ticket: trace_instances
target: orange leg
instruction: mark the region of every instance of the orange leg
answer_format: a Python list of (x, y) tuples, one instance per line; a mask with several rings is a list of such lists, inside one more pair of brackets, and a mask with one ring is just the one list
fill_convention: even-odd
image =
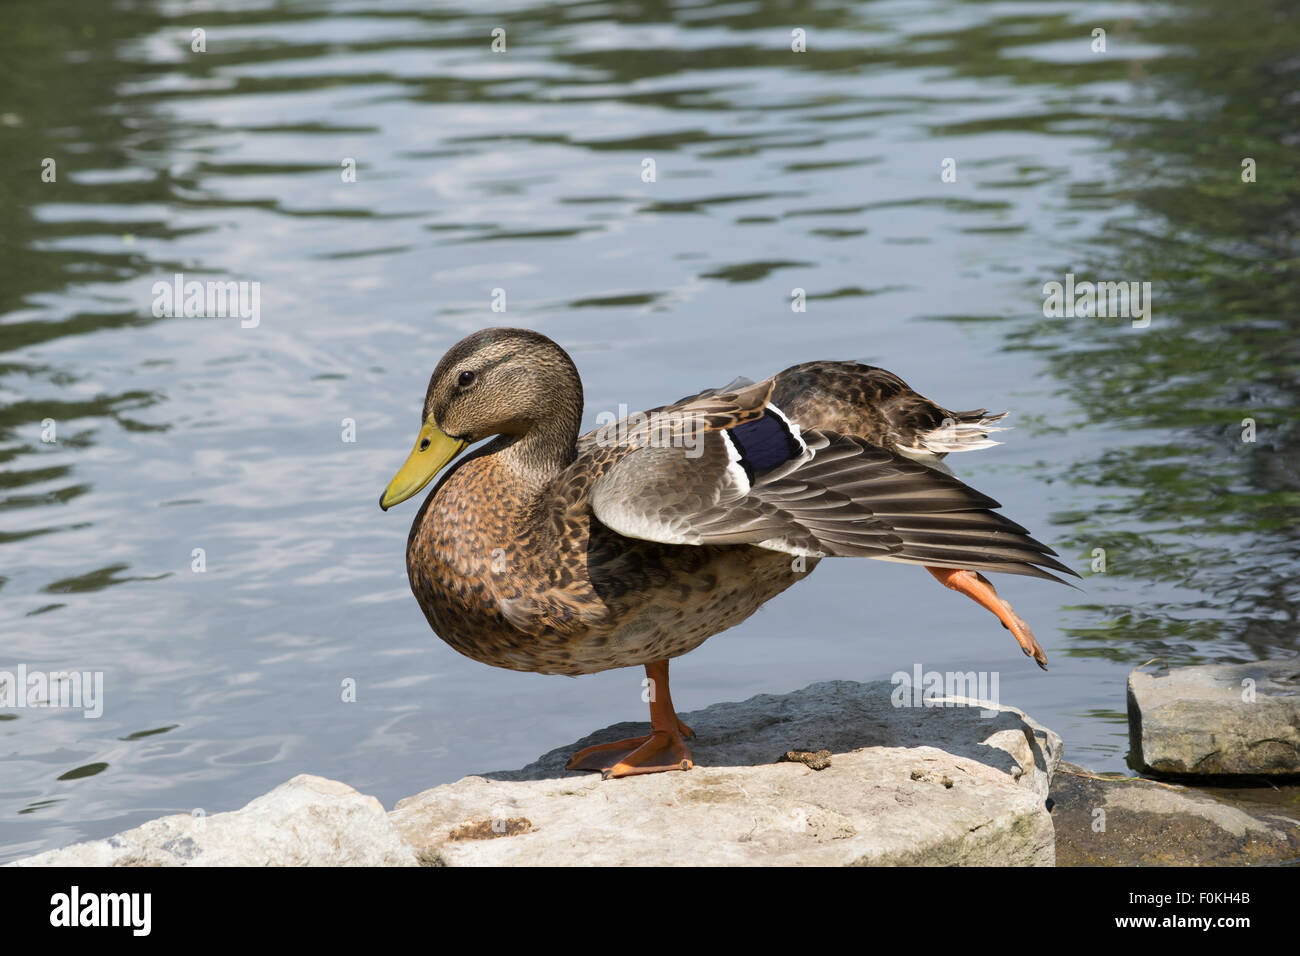
[(668, 660), (644, 665), (652, 692), (650, 704), (652, 733), (643, 737), (631, 738), (586, 748), (572, 756), (566, 767), (571, 770), (599, 770), (606, 779), (673, 770), (689, 770), (693, 765), (692, 755), (682, 739), (694, 736), (690, 728), (678, 719), (672, 706), (668, 681)]
[(925, 566), (927, 570), (946, 587), (964, 594), (995, 614), (1013, 635), (1026, 655), (1033, 657), (1042, 670), (1047, 670), (1047, 656), (1034, 637), (1029, 627), (1012, 609), (1009, 603), (999, 598), (993, 584), (979, 572)]

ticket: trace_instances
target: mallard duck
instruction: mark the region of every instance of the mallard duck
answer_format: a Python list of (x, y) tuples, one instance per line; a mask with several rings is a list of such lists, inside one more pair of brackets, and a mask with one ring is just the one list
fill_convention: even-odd
[(829, 557), (865, 557), (922, 565), (944, 585), (970, 597), (995, 614), (1044, 670), (1047, 657), (1029, 629), (980, 571), (1008, 572), (1064, 582), (1050, 571), (1075, 574), (1021, 526), (994, 512), (1000, 504), (957, 480), (942, 459), (946, 454), (989, 447), (1002, 415), (949, 410), (919, 395), (889, 371), (853, 362), (816, 361), (799, 364), (757, 383), (742, 379), (579, 435), (584, 395), (578, 370), (566, 351), (544, 335), (523, 329), (491, 328), (469, 335), (446, 353), (429, 379), (416, 446), (379, 499), (384, 510), (417, 494), (470, 444), (491, 438), (444, 473), (415, 516), (405, 553), (410, 586), (433, 631), (460, 653), (486, 664), (521, 671), (574, 676), (641, 664), (648, 678), (651, 734), (582, 749), (568, 768), (600, 771), (609, 778), (691, 767), (690, 729), (677, 718), (669, 694), (668, 662), (745, 619)]

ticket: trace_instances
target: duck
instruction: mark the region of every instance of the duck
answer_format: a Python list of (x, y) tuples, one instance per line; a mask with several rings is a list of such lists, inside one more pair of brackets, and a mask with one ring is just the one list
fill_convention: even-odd
[(999, 595), (983, 572), (1013, 573), (1066, 583), (1058, 574), (1079, 576), (1020, 525), (998, 513), (999, 502), (961, 482), (944, 460), (948, 454), (989, 448), (1005, 414), (950, 410), (920, 395), (890, 371), (852, 361), (807, 361), (756, 382), (743, 378), (622, 419), (606, 414), (597, 428), (580, 435), (584, 392), (577, 365), (561, 346), (536, 330), (498, 327), (475, 331), (448, 350), (429, 377), (415, 446), (380, 496), (383, 511), (415, 496), (438, 476), (415, 516), (407, 540), (406, 567), (411, 590), (433, 631), (454, 650), (483, 664), (525, 672), (575, 676), (624, 667), (644, 667), (651, 733), (588, 747), (572, 755), (567, 767), (614, 778), (692, 768), (691, 729), (677, 717), (669, 691), (669, 662), (744, 620), (829, 558), (860, 557), (922, 566), (943, 585), (990, 610), (1044, 671), (1048, 658), (1028, 626)]

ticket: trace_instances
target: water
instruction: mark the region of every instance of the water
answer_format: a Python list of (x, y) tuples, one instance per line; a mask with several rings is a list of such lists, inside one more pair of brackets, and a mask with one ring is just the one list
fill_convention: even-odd
[[(989, 615), (911, 567), (860, 561), (827, 562), (807, 581), (674, 666), (674, 697), (681, 711), (830, 678), (872, 680), (913, 668), (998, 671), (1001, 696), (1065, 735), (1068, 758), (1102, 771), (1125, 767), (1124, 682), (1128, 669), (1155, 656), (1177, 663), (1294, 655), (1297, 650), (1297, 250), (1296, 18), (1283, 0), (1158, 4), (883, 2), (791, 11), (777, 3), (501, 5), (339, 2), (208, 4), (20, 0), (0, 28), (0, 157), (0, 669), (103, 671), (104, 716), (17, 707), (0, 713), (0, 860), (112, 833), (164, 813), (234, 809), (300, 771), (336, 777), (387, 802), (471, 772), (513, 767), (615, 720), (644, 718), (638, 669), (573, 680), (497, 671), (458, 657), (430, 632), (406, 585), (403, 550), (415, 503), (381, 515), (376, 498), (411, 446), (428, 373), (450, 343), (488, 323), (536, 327), (571, 349), (585, 379), (588, 426), (601, 411), (654, 406), (701, 388), (813, 358), (857, 358), (885, 366), (949, 407), (1012, 410), (1003, 447), (950, 459), (956, 470), (1085, 574), (1082, 592), (1017, 577), (999, 584), (1048, 649), (1053, 671), (1042, 675)], [(154, 318), (152, 285), (175, 275), (260, 282), (261, 320)], [(1043, 317), (1043, 283), (1081, 278), (1152, 282), (1153, 321)], [(1257, 182), (1241, 183), (1242, 157), (1257, 160)], [(794, 27), (806, 30), (808, 53), (790, 51)], [(1107, 52), (1091, 52), (1093, 28), (1107, 30)], [(791, 312), (793, 289), (807, 291), (807, 313)], [(493, 28), (506, 29), (506, 53), (491, 52)], [(191, 52), (193, 28), (206, 30), (206, 53)], [(943, 159), (956, 159), (956, 182), (940, 181)], [(493, 289), (505, 289), (506, 314), (491, 312)]]

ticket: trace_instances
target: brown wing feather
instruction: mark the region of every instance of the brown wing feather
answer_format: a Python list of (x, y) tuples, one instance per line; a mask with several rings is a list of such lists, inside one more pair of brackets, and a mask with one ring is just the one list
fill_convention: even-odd
[(946, 426), (952, 433), (945, 450), (988, 447), (987, 432), (1003, 430), (992, 426), (1006, 414), (988, 415), (985, 408), (955, 412), (917, 393), (898, 376), (887, 370), (854, 362), (814, 361), (792, 366), (774, 377), (773, 402), (801, 426), (858, 436), (879, 447), (895, 450), (934, 451), (927, 438)]
[[(1022, 527), (992, 512), (999, 503), (957, 480), (859, 438), (814, 430), (802, 433), (809, 452), (758, 476), (751, 486), (735, 473), (722, 436), (715, 431), (705, 435), (699, 456), (690, 458), (680, 447), (625, 448), (592, 486), (590, 500), (597, 519), (622, 535), (674, 544), (747, 544), (808, 556), (856, 556), (946, 567), (1007, 572), (1061, 580), (1044, 568), (1073, 574), (1048, 547), (1028, 536)], [(727, 420), (744, 418), (735, 401), (724, 399)]]

